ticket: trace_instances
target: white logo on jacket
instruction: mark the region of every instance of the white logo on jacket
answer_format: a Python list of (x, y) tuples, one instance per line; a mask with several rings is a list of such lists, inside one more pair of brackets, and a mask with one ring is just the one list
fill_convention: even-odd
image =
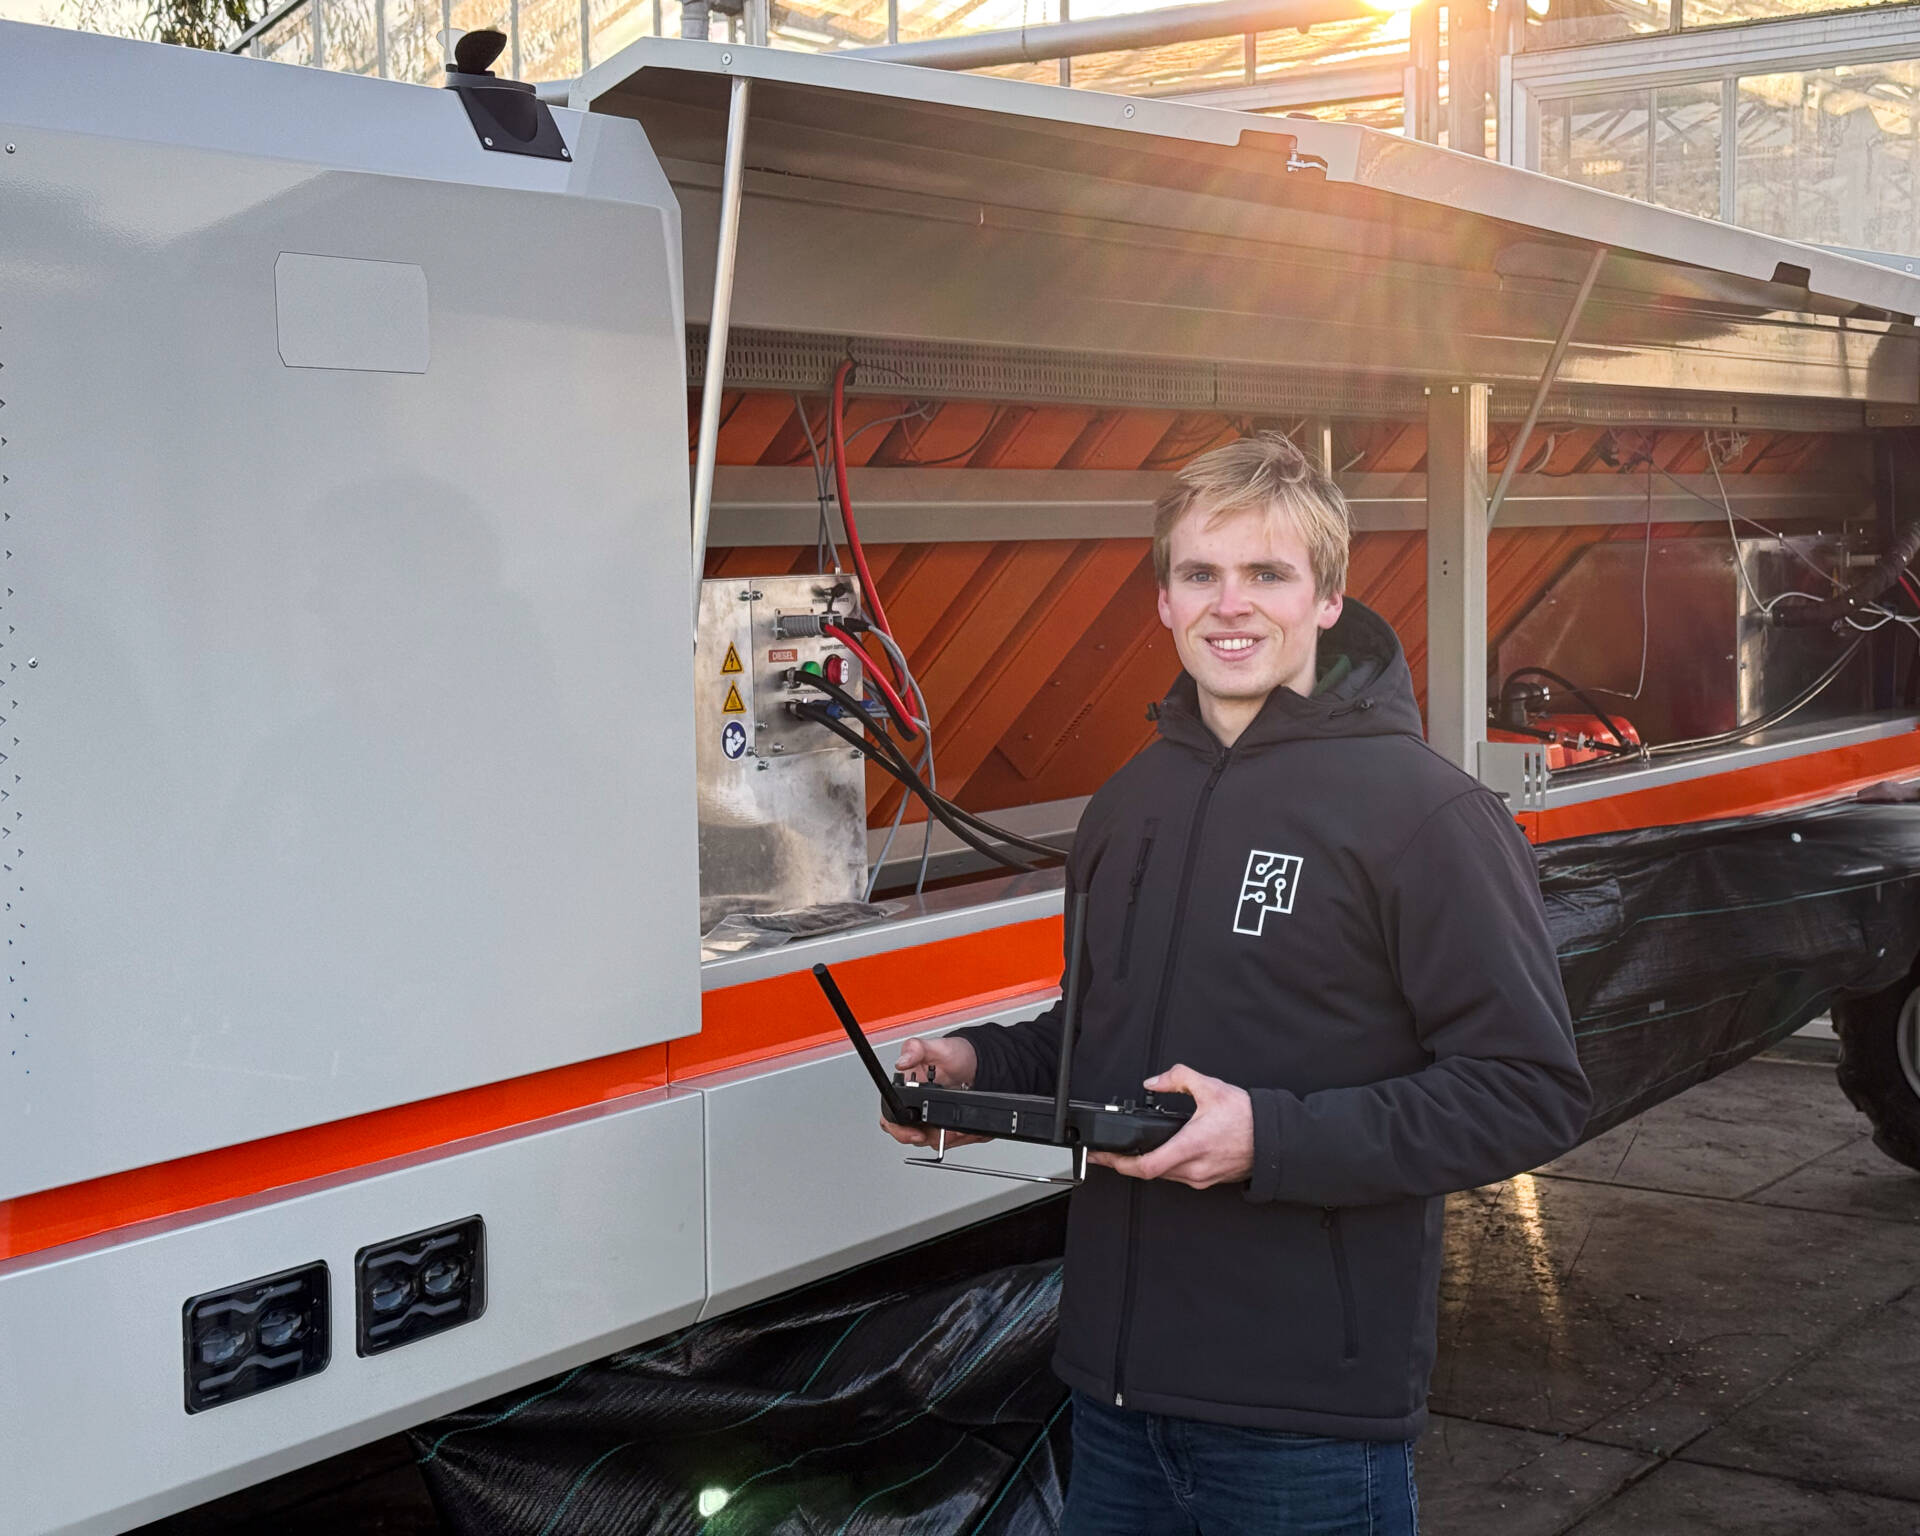
[(1257, 936), (1262, 933), (1265, 920), (1270, 912), (1291, 913), (1303, 860), (1298, 856), (1250, 850), (1232, 929), (1236, 933)]

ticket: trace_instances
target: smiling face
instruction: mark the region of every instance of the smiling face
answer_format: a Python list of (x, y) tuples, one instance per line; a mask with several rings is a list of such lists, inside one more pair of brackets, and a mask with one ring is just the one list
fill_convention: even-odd
[(1159, 617), (1172, 633), (1179, 659), (1197, 686), (1202, 718), (1216, 737), (1230, 747), (1277, 686), (1310, 696), (1315, 679), (1318, 635), (1339, 619), (1342, 596), (1318, 594), (1305, 542), (1293, 519), (1280, 510), (1245, 510), (1214, 517), (1200, 507), (1179, 519), (1169, 533), (1167, 583), (1158, 592)]

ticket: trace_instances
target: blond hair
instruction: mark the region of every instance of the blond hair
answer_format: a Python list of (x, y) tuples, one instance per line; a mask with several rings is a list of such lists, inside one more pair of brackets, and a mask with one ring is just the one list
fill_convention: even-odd
[(1170, 538), (1173, 528), (1190, 513), (1204, 510), (1209, 527), (1226, 518), (1254, 510), (1290, 519), (1306, 546), (1317, 594), (1326, 598), (1344, 591), (1350, 546), (1350, 517), (1343, 495), (1329, 476), (1321, 471), (1283, 434), (1264, 433), (1234, 441), (1198, 456), (1177, 473), (1175, 483), (1156, 500), (1152, 553), (1157, 582), (1164, 589), (1170, 580)]

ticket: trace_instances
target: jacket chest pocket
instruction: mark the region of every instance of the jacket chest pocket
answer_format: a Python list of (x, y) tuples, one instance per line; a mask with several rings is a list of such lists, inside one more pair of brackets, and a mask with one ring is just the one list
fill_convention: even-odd
[(1115, 975), (1117, 980), (1126, 980), (1129, 973), (1142, 884), (1149, 866), (1158, 826), (1158, 818), (1146, 820), (1142, 837), (1132, 864), (1121, 930), (1118, 958)]

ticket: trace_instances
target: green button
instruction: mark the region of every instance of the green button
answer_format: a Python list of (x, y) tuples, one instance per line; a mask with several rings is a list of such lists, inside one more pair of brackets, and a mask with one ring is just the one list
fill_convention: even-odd
[(810, 660), (802, 664), (800, 670), (805, 673), (817, 676), (822, 675), (822, 668), (819, 662)]

